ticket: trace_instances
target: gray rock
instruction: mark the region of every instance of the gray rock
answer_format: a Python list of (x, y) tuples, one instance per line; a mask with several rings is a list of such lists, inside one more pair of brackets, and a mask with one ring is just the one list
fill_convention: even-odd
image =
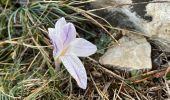
[[(143, 23), (141, 27), (142, 30), (143, 28), (143, 33), (144, 31), (146, 35), (147, 34), (151, 36), (151, 39), (155, 40), (155, 44), (156, 42), (161, 48), (163, 50), (167, 52), (170, 52), (170, 3), (151, 3), (147, 5), (146, 8), (147, 15), (152, 16), (152, 21), (147, 23), (148, 22)], [(168, 1), (170, 2), (170, 0), (165, 0)], [(153, 0), (156, 1), (158, 0)]]
[[(94, 7), (103, 7), (107, 8), (108, 14), (104, 14), (103, 16), (113, 25), (119, 27), (129, 29), (134, 29), (134, 30), (142, 32), (144, 35), (150, 37), (150, 39), (157, 40), (154, 42), (158, 43), (163, 50), (167, 52), (170, 52), (170, 8), (170, 0), (165, 0), (168, 2), (160, 2), (157, 0), (95, 0), (97, 1), (91, 4), (96, 6)], [(150, 2), (156, 2), (154, 3), (148, 3)], [(137, 3), (138, 4), (133, 4), (133, 3)]]
[[(96, 0), (92, 5), (97, 8), (102, 8), (100, 7), (107, 8), (103, 11), (106, 13), (98, 12), (96, 13), (98, 14), (107, 20), (112, 25), (116, 27), (125, 28), (131, 30), (139, 31), (142, 34), (150, 38), (154, 44), (157, 44), (161, 49), (162, 50), (166, 52), (170, 52), (170, 0), (165, 0), (168, 2), (160, 2), (157, 0)], [(151, 68), (151, 57), (150, 59), (151, 48), (149, 44), (143, 36), (142, 39), (134, 39), (135, 36), (128, 35), (128, 37), (124, 37), (118, 41), (122, 44), (120, 45), (116, 45), (112, 48), (111, 48), (101, 57), (100, 62), (100, 63), (105, 64), (116, 66), (129, 68), (136, 69)], [(128, 39), (133, 38), (132, 41)], [(150, 3), (153, 2), (155, 3)]]

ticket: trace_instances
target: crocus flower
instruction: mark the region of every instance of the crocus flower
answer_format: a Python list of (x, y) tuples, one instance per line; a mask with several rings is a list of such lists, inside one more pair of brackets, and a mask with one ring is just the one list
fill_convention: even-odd
[(49, 36), (52, 42), (53, 46), (53, 56), (55, 60), (56, 64), (56, 65), (60, 65), (61, 61), (67, 70), (76, 81), (80, 88), (85, 89), (86, 89), (87, 85), (87, 75), (84, 66), (78, 57), (86, 57), (91, 55), (95, 53), (97, 49), (95, 45), (88, 41), (82, 38), (76, 38), (76, 30), (73, 24), (71, 23), (67, 23), (65, 20), (65, 18), (61, 18), (56, 22), (55, 27), (56, 28), (48, 28)]

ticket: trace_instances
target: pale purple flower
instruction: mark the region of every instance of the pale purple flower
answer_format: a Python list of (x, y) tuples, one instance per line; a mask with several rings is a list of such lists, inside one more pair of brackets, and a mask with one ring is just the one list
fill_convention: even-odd
[(95, 53), (97, 49), (95, 45), (88, 41), (82, 38), (76, 38), (76, 30), (73, 24), (71, 23), (67, 23), (65, 20), (65, 18), (61, 18), (56, 22), (55, 27), (56, 28), (48, 28), (49, 36), (52, 42), (53, 46), (53, 54), (55, 61), (56, 65), (60, 65), (60, 62), (62, 62), (65, 67), (71, 75), (77, 82), (77, 83), (82, 89), (86, 89), (87, 85), (87, 75), (84, 66), (78, 57), (86, 57), (91, 55)]

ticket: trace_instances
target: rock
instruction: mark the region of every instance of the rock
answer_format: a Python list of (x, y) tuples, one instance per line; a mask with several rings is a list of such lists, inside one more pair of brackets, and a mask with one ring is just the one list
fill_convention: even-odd
[(151, 47), (150, 45), (144, 37), (138, 36), (136, 36), (131, 34), (127, 36), (123, 36), (119, 41), (120, 44), (115, 44), (112, 48), (108, 49), (106, 53), (100, 58), (99, 62), (104, 65), (111, 65), (115, 66), (119, 68), (137, 69), (148, 69), (152, 68), (151, 55)]
[[(142, 24), (141, 29), (143, 29), (143, 33), (144, 31), (146, 35), (147, 34), (151, 36), (151, 39), (155, 40), (155, 41), (161, 48), (163, 50), (167, 52), (170, 52), (170, 3), (151, 3), (147, 5), (146, 8), (147, 15), (152, 16), (152, 21), (147, 23), (143, 23), (143, 26)], [(156, 0), (155, 0), (153, 1), (158, 1)], [(170, 0), (168, 0), (166, 1), (170, 1)]]
[[(142, 34), (146, 36), (155, 44), (162, 50), (165, 52), (170, 52), (170, 4), (170, 0), (163, 1), (153, 0), (97, 0), (91, 4), (95, 7), (93, 8), (102, 8), (100, 7), (106, 8), (106, 9), (102, 11), (96, 12), (95, 13), (104, 18), (113, 26), (127, 29), (132, 30), (138, 31)], [(147, 46), (147, 42), (145, 38), (143, 36), (143, 40), (138, 39), (138, 40), (128, 41), (124, 41), (130, 38), (134, 38), (134, 36), (132, 36), (128, 35), (128, 37), (124, 37), (120, 40), (118, 41), (122, 43), (119, 47), (119, 45), (115, 45), (114, 47), (110, 49), (101, 57), (100, 62), (103, 64), (109, 64), (115, 66), (124, 67), (128, 67), (133, 66), (132, 70), (133, 69), (137, 69), (146, 68), (151, 68), (151, 60), (150, 55), (151, 49), (148, 48), (151, 46)], [(136, 52), (136, 55), (140, 55), (142, 59), (136, 57), (135, 54)], [(135, 68), (135, 66), (139, 66), (139, 68)], [(139, 52), (135, 51), (139, 49)], [(138, 41), (138, 43), (134, 42)], [(142, 62), (144, 63), (142, 66)], [(153, 2), (155, 3), (150, 3)]]
[[(106, 19), (112, 26), (124, 28), (133, 29), (138, 25), (136, 24), (129, 20), (132, 20), (130, 19), (136, 20), (136, 19), (135, 14), (131, 13), (130, 10), (130, 6), (128, 5), (120, 6), (118, 5), (126, 4), (130, 4), (133, 2), (130, 0), (94, 0), (96, 1), (91, 3), (93, 9), (94, 8), (96, 9), (101, 8), (105, 8), (105, 10), (101, 10), (94, 12), (98, 15)], [(132, 15), (127, 15), (126, 13), (130, 14)], [(136, 22), (138, 21), (134, 21)], [(130, 16), (132, 17), (129, 17)]]
[[(130, 0), (93, 0), (95, 1), (91, 3), (92, 6), (96, 8), (99, 8), (104, 7), (102, 8), (110, 6), (108, 9), (108, 10), (112, 10), (113, 9), (118, 5), (125, 4), (129, 4), (133, 2)], [(122, 6), (125, 7), (127, 6)], [(109, 9), (110, 8), (112, 9)]]
[[(150, 39), (155, 40), (156, 44), (157, 42), (163, 50), (167, 52), (170, 52), (170, 8), (170, 4), (169, 2), (170, 0), (165, 0), (168, 2), (160, 2), (157, 0), (95, 0), (97, 1), (91, 4), (94, 5), (98, 5), (95, 7), (106, 7), (110, 6), (107, 10), (108, 12), (101, 16), (103, 17), (114, 26), (128, 29), (132, 29), (143, 33), (146, 36), (150, 37)], [(150, 2), (156, 2), (154, 3), (148, 3)], [(133, 3), (139, 3), (137, 4), (131, 4)], [(99, 12), (100, 14), (102, 13), (100, 12)], [(146, 3), (141, 3), (144, 2)]]

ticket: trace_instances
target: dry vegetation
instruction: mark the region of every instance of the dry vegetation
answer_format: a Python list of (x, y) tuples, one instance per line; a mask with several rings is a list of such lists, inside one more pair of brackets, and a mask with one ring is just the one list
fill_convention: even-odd
[[(116, 42), (115, 35), (112, 33), (118, 33), (127, 32), (127, 30), (116, 28), (110, 25), (107, 21), (93, 13), (94, 9), (87, 9), (90, 1), (86, 0), (68, 0), (48, 1), (26, 0), (14, 2), (16, 0), (1, 0), (0, 12), (0, 100), (65, 100), (69, 99), (76, 100), (129, 100), (135, 99), (136, 100), (150, 100), (154, 99), (159, 100), (164, 100), (168, 98), (170, 94), (168, 71), (169, 73), (168, 65), (162, 66), (168, 59), (168, 54), (162, 51), (154, 44), (152, 44), (153, 52), (152, 56), (154, 64), (152, 70), (147, 70), (130, 71), (114, 69), (110, 66), (99, 65), (98, 61), (99, 57), (103, 54), (106, 49), (110, 47), (112, 42)], [(88, 76), (88, 86), (86, 90), (83, 90), (78, 87), (75, 81), (68, 73), (62, 65), (61, 71), (56, 71), (54, 67), (54, 63), (52, 55), (52, 47), (49, 39), (47, 35), (47, 27), (53, 27), (56, 20), (61, 17), (65, 17), (68, 21), (73, 22), (76, 26), (77, 31), (80, 37), (83, 37), (97, 45), (98, 49), (96, 54), (88, 58), (81, 59), (85, 65)]]

